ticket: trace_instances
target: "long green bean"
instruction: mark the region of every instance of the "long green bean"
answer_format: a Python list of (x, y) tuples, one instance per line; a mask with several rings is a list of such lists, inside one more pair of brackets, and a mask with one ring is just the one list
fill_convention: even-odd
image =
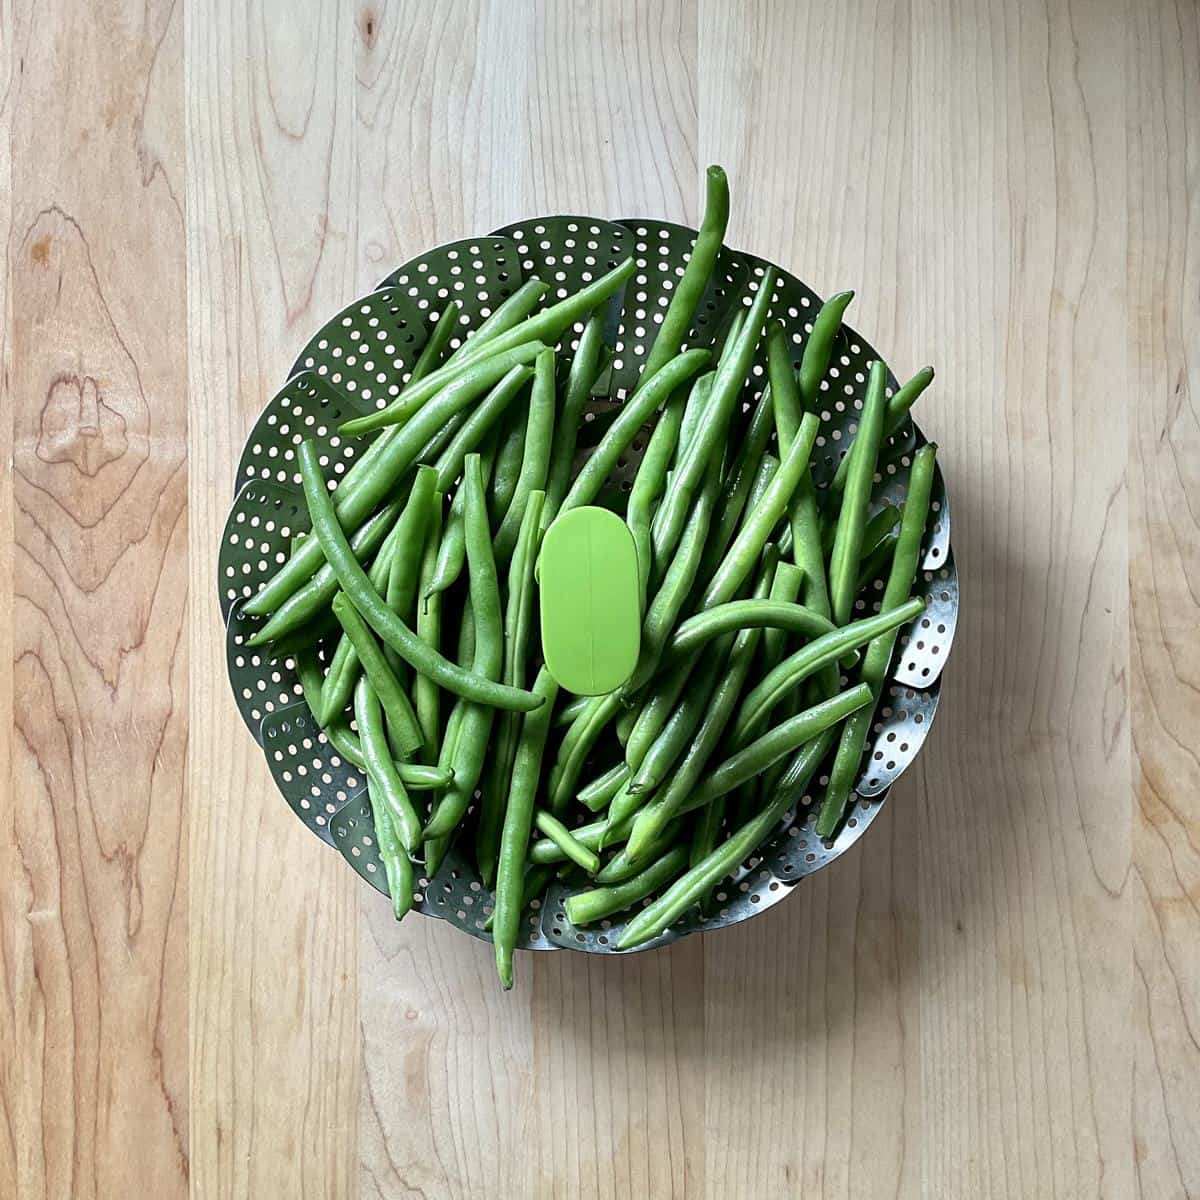
[(448, 661), (421, 641), (398, 616), (392, 613), (355, 559), (338, 521), (319, 466), (317, 448), (310, 440), (300, 446), (299, 461), (313, 528), (348, 597), (378, 635), (395, 648), (416, 671), (427, 674), (447, 690), (481, 704), (526, 711), (538, 706), (542, 700), (531, 692), (507, 687)]
[(868, 507), (883, 423), (885, 404), (886, 369), (881, 361), (872, 363), (866, 396), (855, 441), (856, 448), (847, 477), (830, 558), (829, 579), (832, 614), (835, 624), (846, 624), (852, 612)]
[[(498, 681), (503, 669), (503, 621), (498, 580), (490, 533), (480, 457), (470, 453), (463, 463), (463, 485), (466, 490), (465, 513), (466, 546), (475, 637), (473, 668), (477, 676)], [(451, 835), (466, 814), (482, 771), (494, 718), (492, 706), (460, 699), (463, 711), (453, 754), (448, 763), (455, 772), (454, 782), (439, 798), (425, 829), (426, 841)]]
[(543, 703), (524, 717), (513, 766), (512, 776), (502, 832), (496, 879), (493, 937), (497, 970), (502, 984), (507, 990), (513, 983), (512, 958), (518, 937), (526, 854), (534, 813), (534, 805), (543, 754), (558, 684), (543, 666), (533, 686), (533, 691)]
[(493, 551), (498, 562), (506, 564), (511, 558), (531, 492), (545, 490), (553, 440), (556, 401), (555, 388), (555, 358), (553, 350), (546, 350), (539, 355), (535, 363), (522, 465), (513, 496), (493, 541)]
[[(817, 823), (817, 832), (824, 837), (830, 836), (839, 824), (860, 766), (875, 704), (881, 691), (898, 633), (895, 629), (874, 639), (865, 654), (859, 677), (871, 692), (872, 702), (865, 715), (857, 715), (849, 721), (843, 730)], [(936, 446), (929, 444), (918, 450), (913, 459), (901, 526), (883, 599), (884, 608), (897, 609), (910, 594), (919, 566), (920, 551), (929, 509), (935, 470)]]

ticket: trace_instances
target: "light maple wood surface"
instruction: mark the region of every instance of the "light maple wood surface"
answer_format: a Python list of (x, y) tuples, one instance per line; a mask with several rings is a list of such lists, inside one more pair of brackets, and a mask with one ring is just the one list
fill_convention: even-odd
[[(0, 1197), (61, 1198), (723, 1197), (1170, 1198), (1200, 1195), (1200, 18), (1186, 0), (849, 0), (845, 3), (234, 0), (2, 0), (0, 16), (0, 217), (4, 230), (0, 491)], [(729, 241), (782, 263), (822, 292), (855, 287), (854, 322), (904, 375), (930, 359), (939, 369), (920, 421), (943, 448), (964, 604), (933, 737), (860, 847), (752, 924), (623, 961), (564, 954), (522, 957), (517, 991), (500, 993), (487, 948), (440, 923), (413, 917), (396, 930), (383, 903), (289, 814), (229, 699), (215, 590), (216, 554), (243, 437), (306, 337), (324, 318), (420, 249), (539, 212), (647, 213), (695, 222), (704, 164), (727, 166), (736, 198)]]

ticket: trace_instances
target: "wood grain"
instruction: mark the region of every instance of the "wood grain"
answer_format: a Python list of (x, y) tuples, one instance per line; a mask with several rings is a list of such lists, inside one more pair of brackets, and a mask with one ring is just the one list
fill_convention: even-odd
[[(6, 409), (12, 437), (12, 795), (17, 859), (11, 877), (21, 914), (13, 964), (18, 1072), (26, 1082), (17, 1130), (17, 1194), (38, 1196), (185, 1195), (187, 1188), (187, 856), (184, 775), (188, 725), (186, 341), (183, 216), (182, 70), (177, 14), (166, 4), (125, 10), (108, 3), (69, 23), (54, 6), (19, 6), (10, 29), (16, 69), (11, 79), (12, 211), (7, 267), (10, 312)], [(147, 274), (127, 250), (133, 226), (157, 251), (160, 269)]]
[[(841, 4), (532, 0), (102, 3), (86, 7), (0, 1), (0, 296), (0, 931), (0, 1195), (25, 1197), (627, 1197), (808, 1196), (1169, 1198), (1200, 1195), (1200, 764), (1200, 425), (1196, 413), (1200, 21), (1178, 0), (853, 1)], [(939, 382), (920, 403), (950, 483), (963, 608), (935, 734), (860, 848), (753, 924), (624, 961), (522, 954), (514, 994), (495, 988), (489, 948), (434, 920), (403, 924), (287, 812), (227, 694), (215, 561), (243, 437), (303, 341), (323, 319), (422, 248), (541, 212), (650, 213), (694, 222), (704, 164), (727, 165), (736, 194), (731, 242), (780, 261), (823, 292), (855, 286), (852, 320), (903, 375), (932, 359)]]
[(188, 5), (184, 49), (187, 65), (189, 377), (191, 440), (189, 575), (191, 591), (192, 709), (203, 716), (193, 724), (189, 757), (191, 890), (190, 967), (191, 1190), (201, 1197), (336, 1197), (356, 1195), (358, 1070), (356, 989), (358, 888), (355, 880), (292, 815), (274, 788), (260, 753), (228, 701), (224, 640), (214, 589), (217, 553), (242, 443), (263, 402), (284, 380), (296, 349), (354, 293), (351, 48), (350, 12), (333, 3), (312, 9), (298, 22), (287, 5), (213, 2)]

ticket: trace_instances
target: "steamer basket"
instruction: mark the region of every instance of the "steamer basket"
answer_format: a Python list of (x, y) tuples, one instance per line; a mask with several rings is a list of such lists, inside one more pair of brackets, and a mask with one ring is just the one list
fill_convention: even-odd
[[(460, 304), (462, 329), (449, 340), (453, 348), (529, 276), (551, 285), (553, 301), (577, 290), (632, 254), (638, 271), (609, 305), (606, 327), (616, 357), (597, 385), (579, 437), (582, 456), (633, 384), (697, 235), (691, 228), (643, 218), (613, 222), (561, 214), (507, 226), (486, 236), (445, 244), (411, 260), (329, 321), (303, 349), (281, 391), (270, 401), (247, 439), (219, 555), (219, 601), (227, 627), (227, 664), (235, 701), (289, 807), (316, 835), (334, 846), (366, 881), (385, 891), (362, 772), (336, 755), (304, 704), (292, 658), (273, 660), (243, 644), (258, 623), (241, 615), (240, 606), (287, 557), (290, 537), (309, 528), (294, 454), (302, 439), (318, 441), (326, 475), (339, 479), (367, 442), (337, 437), (338, 423), (386, 404), (401, 390), (440, 310), (452, 295)], [(720, 885), (711, 915), (694, 910), (643, 949), (663, 945), (695, 931), (737, 924), (783, 900), (798, 881), (833, 862), (862, 836), (928, 735), (938, 705), (940, 676), (954, 635), (958, 604), (947, 495), (939, 470), (916, 590), (928, 604), (923, 616), (901, 632), (888, 680), (876, 710), (872, 743), (846, 817), (833, 839), (818, 838), (810, 795), (788, 814), (770, 840)], [(822, 387), (821, 426), (812, 469), (819, 488), (827, 485), (855, 428), (875, 350), (852, 329), (844, 327)], [(493, 903), (467, 858), (452, 848), (435, 878), (420, 880), (414, 908), (489, 941), (483, 925)], [(540, 906), (523, 920), (522, 947), (614, 953), (623, 918), (576, 930), (565, 916), (565, 890), (554, 886)], [(724, 250), (687, 343), (706, 346), (718, 340), (740, 297), (763, 277), (767, 262), (737, 251)], [(784, 323), (798, 361), (821, 299), (805, 284), (779, 269), (771, 315)], [(907, 420), (881, 453), (871, 510), (899, 497), (910, 455), (925, 439), (916, 424)], [(638, 438), (613, 479), (613, 488), (628, 489), (645, 439)], [(753, 406), (766, 382), (761, 356), (743, 393), (743, 414)], [(879, 578), (856, 604), (860, 616), (878, 610), (884, 586)], [(559, 342), (564, 353), (578, 342), (579, 325)]]

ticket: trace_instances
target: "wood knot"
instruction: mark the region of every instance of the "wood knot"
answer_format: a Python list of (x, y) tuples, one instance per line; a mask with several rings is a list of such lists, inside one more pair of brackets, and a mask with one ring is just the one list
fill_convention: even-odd
[(59, 374), (50, 384), (43, 409), (37, 456), (46, 462), (71, 462), (84, 476), (93, 477), (107, 464), (121, 457), (127, 450), (126, 422), (121, 414), (106, 404), (96, 380), (91, 375)]

